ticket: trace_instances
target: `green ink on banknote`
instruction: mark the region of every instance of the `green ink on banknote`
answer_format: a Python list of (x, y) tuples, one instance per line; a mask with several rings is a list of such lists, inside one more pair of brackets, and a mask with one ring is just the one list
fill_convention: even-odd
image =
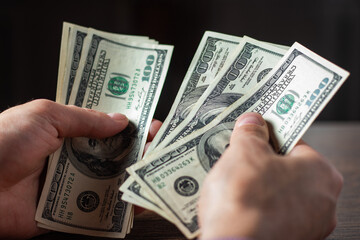
[(307, 100), (306, 104), (309, 108), (310, 107), (312, 103), (317, 97), (320, 93), (320, 90), (324, 88), (327, 84), (329, 82), (329, 78), (324, 78), (320, 83), (318, 88), (314, 90), (312, 94), (311, 95), (309, 100)]
[(148, 82), (150, 78), (151, 72), (152, 74), (152, 69), (151, 65), (153, 64), (155, 59), (154, 55), (149, 55), (146, 60), (146, 65), (148, 65), (144, 68), (143, 73), (142, 81), (146, 81)]
[(295, 99), (293, 95), (292, 94), (288, 94), (284, 96), (278, 101), (276, 108), (277, 113), (281, 114), (285, 114), (289, 112), (294, 104), (295, 103)]
[(108, 90), (113, 94), (119, 96), (117, 95), (122, 95), (126, 93), (128, 91), (129, 87), (129, 83), (124, 77), (120, 76), (116, 76), (112, 78), (111, 78), (109, 82), (108, 83)]

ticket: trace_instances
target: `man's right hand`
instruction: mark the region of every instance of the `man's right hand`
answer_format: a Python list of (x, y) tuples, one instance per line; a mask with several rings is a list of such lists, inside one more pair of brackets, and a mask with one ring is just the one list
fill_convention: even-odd
[(234, 237), (245, 237), (258, 240), (267, 239), (322, 239), (331, 233), (337, 223), (335, 213), (336, 203), (342, 187), (343, 179), (339, 172), (321, 155), (301, 141), (295, 147), (288, 155), (282, 156), (275, 153), (268, 142), (269, 138), (269, 132), (265, 120), (257, 113), (248, 113), (241, 116), (236, 123), (231, 138), (229, 146), (222, 156), (209, 173), (204, 183), (199, 203), (199, 218), (202, 234), (202, 239), (208, 239)]

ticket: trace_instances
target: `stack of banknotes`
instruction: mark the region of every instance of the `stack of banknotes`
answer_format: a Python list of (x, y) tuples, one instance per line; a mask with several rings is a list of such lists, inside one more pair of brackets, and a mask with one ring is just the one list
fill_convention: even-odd
[(125, 169), (141, 159), (150, 126), (165, 78), (171, 58), (173, 47), (166, 45), (159, 45), (157, 41), (144, 37), (113, 34), (79, 26), (64, 22), (62, 36), (56, 101), (62, 103), (101, 111), (107, 113), (121, 112), (129, 118), (129, 124), (125, 130), (111, 138), (101, 139), (75, 138), (64, 140), (63, 146), (50, 157), (46, 179), (36, 214), (36, 219), (38, 226), (52, 230), (103, 237), (124, 238), (133, 225), (133, 209), (132, 205), (121, 200), (121, 194), (118, 189), (128, 176)]
[(275, 150), (281, 154), (287, 154), (297, 142), (350, 74), (297, 43), (290, 47), (259, 41), (246, 36), (239, 37), (213, 32), (205, 32), (182, 83), (168, 116), (142, 159), (142, 154), (150, 121), (156, 105), (170, 59), (172, 48), (141, 37), (114, 35), (65, 23), (62, 41), (59, 71), (57, 101), (66, 104), (73, 104), (106, 112), (120, 112), (126, 114), (130, 120), (129, 126), (121, 133), (111, 138), (99, 140), (82, 138), (66, 139), (62, 147), (51, 157), (45, 184), (36, 215), (39, 226), (55, 230), (89, 235), (122, 238), (131, 230), (133, 222), (132, 204), (154, 211), (176, 225), (187, 238), (195, 238), (200, 232), (197, 220), (197, 203), (204, 178), (226, 148), (236, 119), (244, 112), (258, 112), (265, 118), (272, 130), (271, 142)]

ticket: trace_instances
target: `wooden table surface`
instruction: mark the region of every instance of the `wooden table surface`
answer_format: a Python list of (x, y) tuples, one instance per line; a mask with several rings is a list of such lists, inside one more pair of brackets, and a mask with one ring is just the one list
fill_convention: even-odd
[[(339, 170), (343, 174), (344, 180), (344, 184), (342, 192), (339, 199), (337, 212), (338, 222), (336, 229), (327, 239), (330, 240), (360, 239), (360, 142), (360, 122), (326, 123), (321, 122), (313, 124), (304, 137), (304, 140), (310, 145), (329, 159)], [(160, 240), (164, 239), (171, 240), (176, 240), (185, 239), (175, 226), (151, 212), (145, 212), (135, 217), (134, 226), (131, 233), (125, 238), (129, 240)], [(107, 239), (105, 238), (99, 238), (70, 234), (56, 232), (52, 232), (32, 239), (34, 240), (53, 239)]]

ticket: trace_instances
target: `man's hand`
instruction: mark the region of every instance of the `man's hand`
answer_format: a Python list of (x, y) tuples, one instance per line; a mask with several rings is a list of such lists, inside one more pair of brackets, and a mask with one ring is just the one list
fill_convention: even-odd
[(199, 203), (199, 220), (202, 231), (202, 239), (208, 239), (228, 237), (246, 237), (259, 240), (266, 239), (323, 239), (333, 230), (336, 224), (335, 210), (336, 204), (343, 182), (342, 177), (332, 165), (318, 153), (301, 141), (294, 148), (287, 156), (281, 156), (275, 153), (268, 142), (269, 138), (269, 132), (265, 122), (259, 114), (249, 113), (241, 116), (236, 122), (229, 146), (220, 159), (211, 170), (204, 183)]
[[(116, 113), (108, 115), (104, 113), (72, 106), (66, 106), (47, 100), (36, 100), (31, 102), (9, 109), (0, 114), (0, 239), (19, 238), (28, 238), (45, 232), (46, 230), (38, 228), (34, 219), (37, 203), (41, 189), (39, 189), (40, 182), (39, 178), (44, 168), (46, 161), (46, 157), (57, 150), (62, 144), (63, 138), (68, 137), (77, 137), (81, 136), (95, 138), (103, 138), (111, 136), (123, 130), (128, 125), (128, 119), (124, 115)], [(150, 130), (150, 141), (160, 126), (157, 120)]]

